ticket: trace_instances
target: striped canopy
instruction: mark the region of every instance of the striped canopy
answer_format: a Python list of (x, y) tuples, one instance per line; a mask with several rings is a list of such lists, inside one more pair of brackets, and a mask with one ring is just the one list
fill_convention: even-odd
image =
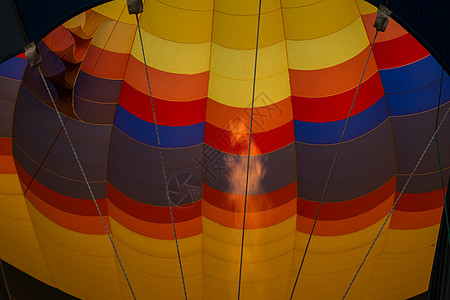
[[(258, 1), (218, 0), (177, 1), (173, 0), (146, 0), (139, 18), (146, 65), (135, 16), (128, 14), (125, 1), (117, 0), (84, 12), (51, 32), (37, 45), (43, 58), (41, 69), (59, 110), (117, 252), (113, 249), (92, 196), (37, 69), (30, 68), (22, 55), (0, 64), (0, 258), (45, 283), (81, 299), (133, 299), (118, 259), (121, 263), (137, 299), (185, 299), (174, 233), (175, 228), (188, 299), (237, 299), (245, 199), (247, 203), (240, 298), (245, 299), (289, 299), (322, 198), (323, 202), (292, 299), (341, 299), (388, 215), (387, 222), (345, 299), (407, 299), (427, 292), (444, 201), (442, 183), (447, 183), (450, 172), (450, 117), (445, 119), (438, 134), (443, 180), (440, 174), (437, 143), (433, 140), (410, 181), (410, 176), (450, 104), (449, 76), (424, 47), (393, 20), (374, 40), (376, 8), (361, 0), (263, 0), (258, 31)], [(354, 98), (355, 102), (341, 143), (341, 138)], [(388, 214), (408, 182), (392, 214)], [(150, 87), (157, 124), (157, 135), (151, 101)]]

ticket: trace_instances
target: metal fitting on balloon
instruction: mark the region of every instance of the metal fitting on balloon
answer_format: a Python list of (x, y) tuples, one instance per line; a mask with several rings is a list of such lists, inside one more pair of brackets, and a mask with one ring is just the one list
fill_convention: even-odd
[(127, 0), (127, 3), (129, 14), (138, 14), (143, 12), (143, 5), (142, 0)]
[(31, 67), (35, 67), (39, 65), (42, 61), (41, 55), (40, 54), (34, 42), (32, 42), (30, 43), (24, 47), (25, 53), (25, 55)]
[(389, 22), (389, 17), (391, 13), (391, 12), (387, 7), (382, 4), (380, 4), (375, 21), (373, 26), (379, 31), (380, 31), (384, 32)]

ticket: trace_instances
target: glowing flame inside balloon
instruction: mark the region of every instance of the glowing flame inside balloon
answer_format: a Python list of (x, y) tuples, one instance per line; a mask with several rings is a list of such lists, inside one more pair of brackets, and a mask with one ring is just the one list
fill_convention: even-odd
[[(227, 166), (229, 170), (228, 178), (232, 192), (235, 195), (232, 200), (236, 211), (243, 212), (244, 208), (244, 197), (246, 190), (246, 185), (248, 161), (247, 156), (248, 156), (249, 140), (250, 135), (248, 127), (239, 119), (232, 120), (228, 126), (230, 141), (230, 145), (234, 152), (238, 156), (230, 157), (227, 161)], [(252, 137), (250, 149), (250, 161), (248, 175), (248, 184), (247, 195), (253, 195), (260, 194), (262, 190), (261, 181), (265, 174), (264, 159), (261, 155), (261, 151), (254, 141), (254, 137)], [(246, 208), (258, 206), (258, 203), (251, 203), (248, 201)], [(242, 224), (242, 216), (237, 215), (236, 224)]]

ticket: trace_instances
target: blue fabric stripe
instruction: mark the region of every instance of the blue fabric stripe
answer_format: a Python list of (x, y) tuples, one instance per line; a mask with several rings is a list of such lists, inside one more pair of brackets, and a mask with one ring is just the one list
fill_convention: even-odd
[[(157, 147), (158, 145), (156, 134), (155, 125), (139, 118), (130, 113), (118, 104), (114, 124), (117, 128), (132, 138), (137, 140), (145, 144)], [(161, 141), (161, 146), (164, 148), (179, 148), (197, 145), (203, 143), (205, 122), (202, 122), (197, 124), (186, 126), (181, 126), (175, 127), (158, 125), (158, 128)]]
[(410, 91), (422, 88), (440, 80), (441, 71), (441, 67), (431, 55), (423, 59), (408, 65), (401, 67), (391, 69), (381, 70), (379, 71), (383, 84), (384, 90), (386, 94), (399, 93)]
[[(294, 120), (295, 140), (298, 142), (313, 144), (330, 144), (339, 143), (340, 138), (345, 125), (346, 119), (332, 122), (316, 123)], [(366, 110), (351, 117), (344, 137), (344, 141), (352, 140), (372, 130), (381, 124), (389, 116), (384, 97), (382, 97), (374, 104)]]
[(22, 58), (16, 57), (12, 57), (12, 58), (0, 64), (0, 76), (1, 76), (13, 79), (20, 80), (22, 79), (25, 68), (27, 64), (27, 60)]
[[(386, 95), (387, 100), (391, 116), (396, 116), (409, 115), (423, 112), (437, 107), (439, 94), (440, 82), (438, 82), (421, 89), (405, 93)], [(441, 100), (441, 105), (447, 103), (450, 99), (450, 80), (447, 76), (443, 81)]]

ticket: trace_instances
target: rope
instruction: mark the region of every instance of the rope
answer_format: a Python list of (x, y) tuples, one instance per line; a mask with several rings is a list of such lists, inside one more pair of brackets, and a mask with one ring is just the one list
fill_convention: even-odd
[(48, 94), (51, 100), (58, 117), (66, 136), (68, 141), (77, 163), (79, 167), (92, 199), (93, 200), (102, 222), (108, 237), (112, 246), (121, 268), (126, 280), (126, 281), (134, 299), (136, 299), (135, 295), (120, 259), (112, 238), (105, 221), (92, 190), (86, 175), (80, 161), (76, 151), (71, 140), (64, 122), (63, 121), (54, 99), (51, 93), (44, 76), (39, 65), (37, 67)]
[[(106, 41), (104, 46), (103, 46), (99, 55), (97, 58), (95, 63), (88, 75), (88, 77), (84, 83), (79, 93), (77, 94), (81, 95), (88, 83), (90, 78), (92, 77), (92, 73), (97, 65), (101, 56), (103, 53), (112, 35), (112, 34), (117, 26), (118, 22), (122, 15), (126, 6), (124, 6), (117, 20)], [(36, 177), (41, 169), (49, 154), (55, 144), (61, 133), (63, 129), (63, 127), (61, 127), (53, 142), (47, 152), (34, 175), (33, 176), (30, 182), (27, 186), (24, 192), (25, 196), (27, 192), (30, 188)], [(67, 115), (65, 121), (64, 119), (64, 124), (66, 124), (69, 118), (69, 115)], [(75, 102), (75, 97), (74, 100)], [(72, 107), (73, 109), (73, 104)]]
[(370, 49), (363, 71), (355, 94), (345, 125), (336, 151), (334, 157), (326, 182), (326, 183), (321, 196), (318, 209), (312, 227), (301, 262), (294, 284), (291, 294), (290, 299), (292, 299), (295, 291), (296, 286), (298, 282), (299, 276), (301, 272), (311, 240), (318, 218), (325, 196), (337, 159), (344, 137), (356, 100), (357, 96), (359, 92), (369, 60), (373, 49), (374, 44), (378, 34), (378, 30), (377, 30), (373, 39)]
[(450, 111), (450, 105), (443, 118), (434, 132), (430, 140), (424, 150), (422, 154), (416, 164), (412, 172), (408, 178), (399, 195), (394, 203), (394, 204), (377, 234), (375, 238), (365, 256), (363, 260), (359, 266), (348, 287), (342, 299), (344, 300), (348, 292), (366, 260), (372, 249), (393, 212), (399, 200), (404, 192), (412, 177), (417, 169), (433, 140), (436, 136), (438, 132), (445, 120)]
[(86, 79), (82, 88), (78, 94), (81, 95), (84, 90), (84, 89), (92, 76), (92, 74), (98, 63), (100, 59), (100, 58), (104, 51), (111, 38), (113, 33), (117, 26), (119, 21), (122, 16), (124, 11), (127, 6), (125, 5), (122, 10), (113, 27), (104, 45), (101, 50), (101, 51), (96, 60), (96, 61), (88, 75), (87, 79)]
[[(53, 142), (50, 147), (46, 153), (45, 157), (43, 159), (38, 168), (34, 174), (30, 182), (27, 186), (23, 194), (26, 195), (26, 194), (30, 188), (35, 179), (37, 175), (41, 169), (49, 154), (57, 140), (59, 136), (63, 129), (63, 127), (61, 127)], [(65, 118), (64, 125), (65, 125), (69, 118), (69, 115), (67, 115), (66, 120)]]
[(4, 280), (5, 284), (5, 286), (8, 296), (9, 300), (12, 300), (12, 297), (10, 293), (9, 287), (7, 282), (6, 275), (4, 271), (3, 262), (4, 261), (0, 260), (0, 266)]
[[(438, 140), (438, 136), (436, 136), (437, 155), (438, 157), (439, 166), (441, 182), (442, 189), (444, 200), (444, 206), (445, 218), (447, 230), (448, 239), (449, 247), (450, 245), (450, 229), (448, 217), (448, 210), (445, 191), (445, 187), (442, 168), (442, 167), (439, 144)], [(442, 67), (441, 73), (440, 86), (438, 102), (436, 119), (435, 130), (437, 129), (440, 110), (440, 105), (442, 92), (443, 78), (444, 70)]]
[(240, 299), (241, 286), (242, 274), (243, 261), (244, 245), (245, 233), (246, 215), (248, 195), (248, 191), (250, 160), (251, 152), (252, 130), (253, 118), (256, 83), (257, 61), (258, 55), (259, 33), (260, 28), (261, 8), (261, 0), (259, 0), (258, 18), (257, 25), (256, 43), (255, 54), (255, 59), (253, 81), (252, 93), (251, 108), (250, 125), (249, 132), (249, 142), (247, 162), (246, 181), (245, 185), (244, 206), (243, 220), (242, 231), (241, 245), (240, 258), (239, 277), (238, 284), (238, 295), (237, 299)]
[(182, 281), (184, 292), (185, 299), (187, 300), (187, 294), (182, 264), (177, 235), (175, 225), (173, 214), (172, 205), (170, 198), (168, 186), (168, 182), (165, 167), (160, 138), (157, 123), (155, 109), (152, 94), (147, 66), (144, 48), (140, 25), (138, 17), (136, 13), (136, 17), (138, 28), (140, 40), (146, 74), (150, 97), (155, 127), (158, 145), (161, 162), (162, 167), (165, 186), (166, 194), (168, 201), (171, 219), (174, 235), (177, 252), (178, 260)]

